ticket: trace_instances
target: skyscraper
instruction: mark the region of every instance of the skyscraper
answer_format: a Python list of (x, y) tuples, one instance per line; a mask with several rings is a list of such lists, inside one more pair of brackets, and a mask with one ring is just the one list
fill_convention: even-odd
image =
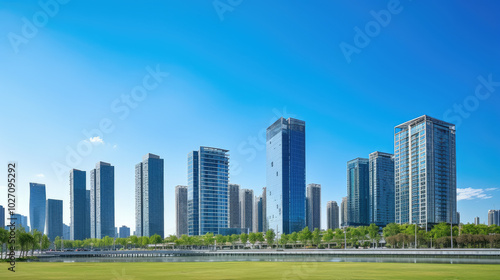
[(254, 205), (253, 198), (254, 200), (253, 190), (245, 189), (241, 189), (240, 192), (240, 206), (241, 220), (240, 225), (241, 223), (241, 228), (247, 228), (250, 232), (253, 231), (253, 203)]
[(47, 199), (46, 206), (46, 235), (52, 243), (58, 235), (63, 240), (63, 200)]
[(16, 229), (23, 227), (25, 231), (26, 232), (30, 232), (30, 227), (28, 224), (28, 217), (20, 214), (13, 214), (15, 215), (10, 215), (10, 219), (6, 222), (7, 226), (12, 222), (15, 222)]
[(102, 162), (96, 163), (96, 168), (90, 171), (91, 199), (91, 203), (90, 207), (91, 213), (91, 238), (96, 238), (100, 239), (106, 236), (113, 237), (115, 236), (114, 194), (114, 166), (112, 166), (108, 163)]
[(308, 184), (306, 191), (306, 225), (310, 228), (308, 229), (312, 231), (317, 228), (321, 230), (321, 184)]
[(150, 153), (143, 156), (143, 161), (135, 166), (136, 212), (136, 232), (138, 236), (145, 236), (149, 237), (155, 234), (157, 234), (164, 238), (164, 160), (158, 156)]
[(364, 226), (369, 224), (369, 160), (364, 158), (357, 158), (347, 163), (347, 207), (348, 217), (347, 226)]
[(262, 227), (261, 229), (259, 224), (259, 232), (265, 232), (268, 230), (267, 217), (267, 207), (266, 200), (267, 202), (266, 195), (266, 187), (263, 187), (261, 196), (262, 200), (261, 204), (262, 206), (262, 211), (259, 215), (262, 222)]
[(480, 223), (480, 218), (479, 217), (475, 217), (474, 219), (474, 223), (475, 225), (479, 225)]
[(86, 200), (85, 205), (86, 209), (85, 212), (85, 222), (84, 235), (84, 239), (91, 238), (91, 231), (90, 216), (91, 218), (90, 209), (90, 197), (91, 193), (90, 190), (86, 190)]
[(262, 212), (262, 197), (260, 196), (256, 196), (254, 197), (253, 214), (253, 221), (252, 232), (259, 232), (259, 222), (261, 226), (262, 224), (261, 214)]
[(240, 186), (236, 184), (229, 184), (229, 228), (241, 228), (240, 203)]
[(86, 172), (75, 169), (70, 170), (70, 221), (71, 219), (70, 228), (70, 240), (83, 240), (89, 237), (86, 234), (86, 199)]
[(302, 230), (305, 226), (306, 222), (305, 191), (306, 187), (305, 168), (305, 122), (303, 121), (291, 118), (287, 119), (281, 118), (267, 128), (266, 135), (266, 178), (267, 186), (266, 199), (267, 225), (269, 229), (272, 229), (279, 235), (283, 233), (288, 234)]
[(348, 224), (348, 212), (347, 203), (348, 205), (347, 197), (343, 197), (342, 199), (341, 206), (341, 227), (346, 227)]
[(228, 150), (209, 147), (200, 147), (200, 150), (191, 152), (188, 156), (188, 229), (189, 235), (203, 235), (209, 232), (218, 234), (220, 228), (228, 228), (228, 199), (229, 159)]
[(396, 223), (402, 224), (407, 223), (414, 224), (416, 223), (427, 228), (440, 222), (457, 223), (456, 166), (455, 126), (425, 115), (409, 121), (395, 127), (395, 207), (396, 211), (395, 216)]
[(188, 187), (184, 186), (178, 185), (175, 189), (176, 216), (176, 233), (177, 237), (181, 237), (184, 234), (188, 235), (188, 206), (187, 202), (188, 192)]
[(488, 213), (488, 226), (495, 225), (500, 226), (500, 210), (489, 210)]
[(327, 229), (331, 229), (334, 230), (338, 228), (339, 228), (339, 206), (338, 206), (336, 201), (328, 201), (327, 204)]
[(5, 228), (5, 209), (1, 204), (0, 207), (0, 228)]
[(388, 223), (394, 223), (395, 209), (394, 202), (395, 198), (394, 193), (394, 162), (392, 154), (377, 152), (370, 153), (369, 158), (369, 224), (373, 223), (379, 226), (385, 227)]
[(119, 228), (119, 238), (128, 238), (130, 235), (130, 228), (124, 225), (123, 226)]
[(61, 238), (64, 240), (70, 240), (71, 226), (69, 226), (63, 223), (63, 236)]
[(46, 188), (44, 184), (30, 183), (30, 221), (31, 229), (33, 230), (35, 229), (42, 233), (44, 233), (46, 214)]

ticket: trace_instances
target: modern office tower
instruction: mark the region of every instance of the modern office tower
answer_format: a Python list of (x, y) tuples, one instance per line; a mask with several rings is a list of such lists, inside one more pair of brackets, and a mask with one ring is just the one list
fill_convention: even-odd
[(394, 193), (394, 160), (392, 154), (377, 152), (370, 153), (369, 158), (369, 224), (373, 223), (380, 227), (384, 227), (390, 223), (394, 223), (395, 209), (394, 202), (395, 198)]
[(254, 196), (253, 194), (253, 190), (245, 189), (241, 189), (240, 192), (240, 206), (241, 220), (240, 225), (241, 223), (241, 228), (246, 228), (251, 232), (253, 229), (253, 200)]
[(364, 226), (369, 225), (369, 160), (364, 158), (357, 158), (347, 163), (347, 192), (348, 204), (347, 202), (348, 219), (347, 226)]
[(1, 204), (0, 207), (0, 228), (5, 228), (5, 209)]
[(65, 240), (70, 240), (71, 227), (63, 223), (63, 234), (62, 239)]
[(188, 187), (184, 186), (178, 185), (175, 189), (176, 216), (176, 234), (178, 238), (185, 234), (188, 235), (188, 206), (187, 202), (188, 192)]
[(114, 166), (112, 166), (108, 163), (102, 162), (96, 163), (96, 168), (90, 171), (91, 201), (90, 209), (91, 215), (91, 238), (96, 238), (101, 239), (106, 236), (113, 237), (115, 236), (114, 193)]
[(83, 240), (87, 238), (86, 233), (86, 204), (86, 172), (75, 169), (70, 170), (70, 235), (70, 240)]
[(474, 219), (474, 223), (475, 225), (479, 225), (480, 223), (480, 218), (479, 217), (475, 217)]
[(339, 228), (339, 206), (338, 206), (336, 201), (328, 201), (327, 204), (327, 229), (331, 229), (334, 230), (338, 228)]
[(91, 231), (90, 216), (91, 218), (90, 209), (90, 204), (91, 206), (90, 199), (90, 194), (91, 194), (90, 190), (86, 190), (86, 197), (85, 208), (86, 206), (85, 215), (85, 220), (84, 235), (84, 239), (91, 238)]
[(348, 208), (347, 206), (348, 202), (347, 197), (343, 197), (342, 199), (341, 206), (341, 226), (342, 228), (348, 226)]
[(488, 226), (495, 225), (500, 226), (500, 210), (489, 210), (488, 213)]
[(30, 221), (31, 229), (33, 230), (35, 229), (42, 233), (44, 233), (46, 214), (46, 188), (44, 184), (30, 183), (30, 214)]
[(287, 119), (281, 118), (267, 128), (266, 135), (266, 176), (267, 188), (266, 197), (267, 225), (268, 229), (273, 229), (278, 236), (283, 233), (288, 234), (302, 230), (305, 226), (306, 222), (305, 192), (306, 188), (305, 141), (305, 122), (303, 121), (291, 118)]
[(119, 238), (128, 238), (130, 235), (130, 228), (124, 225), (123, 226), (119, 228)]
[(63, 236), (63, 200), (47, 199), (46, 206), (46, 234), (52, 243), (58, 235), (62, 240)]
[(10, 218), (7, 218), (7, 221), (6, 226), (7, 226), (12, 223), (10, 222), (15, 222), (16, 229), (17, 229), (21, 226), (24, 228), (25, 232), (31, 232), (30, 227), (28, 224), (28, 217), (20, 214), (13, 214), (15, 215), (10, 215)]
[(118, 229), (119, 228), (115, 227), (115, 233), (113, 237), (116, 238), (118, 238)]
[(266, 187), (264, 187), (260, 196), (256, 197), (255, 196), (255, 200), (254, 204), (255, 206), (254, 215), (254, 232), (267, 232), (266, 225)]
[(429, 228), (433, 225), (443, 222), (457, 224), (456, 173), (455, 125), (438, 120), (425, 115), (409, 121), (395, 127), (395, 153), (394, 157), (395, 163), (395, 217), (396, 223), (403, 224), (407, 223), (420, 225)]
[(460, 212), (456, 212), (456, 215), (457, 219), (456, 217), (457, 221), (456, 219), (457, 224), (460, 224), (460, 220), (461, 222), (460, 217)]
[(136, 231), (139, 236), (145, 236), (149, 237), (155, 234), (157, 234), (164, 238), (164, 160), (158, 156), (150, 153), (143, 156), (143, 161), (135, 166), (136, 212)]
[[(253, 212), (253, 217), (252, 232), (259, 232), (259, 221), (262, 225), (261, 217), (259, 214), (259, 205), (262, 206), (262, 197), (260, 196), (256, 196), (254, 197)], [(260, 208), (260, 212), (262, 209), (263, 208)]]
[(240, 186), (236, 184), (229, 184), (229, 228), (241, 228), (241, 224), (240, 203)]
[(321, 184), (308, 184), (306, 190), (306, 224), (311, 231), (317, 228), (321, 230)]
[(228, 214), (228, 199), (229, 159), (228, 150), (209, 147), (200, 147), (200, 151), (194, 151), (188, 154), (188, 231), (190, 236), (197, 235), (202, 235), (209, 233), (218, 234), (220, 228), (228, 228), (229, 215)]

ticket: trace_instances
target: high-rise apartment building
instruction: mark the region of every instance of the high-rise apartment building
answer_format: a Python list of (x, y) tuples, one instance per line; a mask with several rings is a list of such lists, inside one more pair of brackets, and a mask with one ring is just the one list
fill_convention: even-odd
[(16, 229), (23, 227), (26, 233), (27, 232), (31, 232), (30, 227), (28, 224), (28, 217), (20, 214), (16, 214), (12, 215), (8, 215), (9, 218), (7, 218), (6, 226), (7, 226), (12, 223), (16, 223), (15, 224)]
[(83, 240), (87, 238), (86, 231), (86, 187), (86, 172), (75, 169), (70, 170), (70, 236), (70, 240)]
[(130, 228), (124, 225), (123, 226), (119, 228), (119, 238), (128, 238), (130, 235)]
[(241, 224), (240, 203), (240, 186), (236, 184), (229, 184), (229, 228), (241, 228)]
[(0, 206), (0, 228), (4, 229), (5, 227), (5, 209), (1, 204)]
[(488, 213), (488, 226), (495, 225), (500, 226), (500, 210), (489, 210)]
[(474, 223), (475, 225), (479, 225), (480, 223), (480, 218), (479, 217), (475, 217), (474, 219)]
[(229, 159), (228, 150), (209, 147), (200, 147), (200, 150), (189, 153), (188, 158), (188, 231), (190, 236), (197, 235), (203, 235), (210, 232), (214, 234), (218, 234), (220, 228), (228, 228), (229, 220), (228, 209), (229, 187), (228, 189), (229, 169)]
[(188, 233), (188, 187), (179, 185), (175, 189), (175, 193), (176, 215), (176, 234), (178, 238), (185, 234), (186, 236)]
[(327, 204), (327, 229), (331, 229), (334, 230), (338, 228), (339, 228), (339, 206), (338, 206), (336, 201), (328, 201)]
[(395, 187), (394, 182), (394, 162), (392, 154), (377, 152), (370, 153), (369, 158), (369, 224), (373, 223), (380, 227), (384, 227), (390, 223), (394, 223), (395, 219), (395, 208), (394, 204), (395, 200), (394, 191)]
[(291, 118), (287, 119), (281, 118), (267, 128), (266, 135), (266, 199), (267, 225), (269, 229), (273, 229), (278, 236), (283, 233), (288, 234), (302, 230), (305, 226), (306, 222), (306, 212), (305, 199), (306, 183), (305, 122), (303, 121)]
[(57, 236), (63, 239), (64, 235), (63, 228), (63, 200), (47, 199), (46, 204), (46, 234), (50, 241), (53, 242)]
[(91, 222), (90, 224), (91, 217), (90, 219), (91, 215), (90, 207), (91, 203), (90, 195), (91, 197), (91, 192), (90, 190), (86, 190), (86, 197), (85, 208), (86, 206), (85, 215), (85, 229), (84, 227), (85, 238), (83, 239), (91, 238)]
[(306, 224), (311, 231), (317, 228), (321, 229), (321, 184), (308, 184), (306, 190)]
[(45, 224), (46, 216), (46, 188), (44, 184), (30, 183), (30, 199), (29, 206), (30, 220), (31, 230), (37, 230), (42, 233), (44, 233)]
[(348, 212), (347, 203), (348, 205), (347, 197), (343, 197), (342, 199), (341, 206), (341, 210), (340, 208), (341, 214), (341, 226), (342, 228), (347, 226), (348, 224)]
[(135, 194), (136, 232), (137, 236), (145, 236), (149, 237), (157, 234), (164, 238), (164, 160), (158, 156), (150, 153), (144, 155), (142, 161), (135, 166)]
[(347, 224), (350, 226), (364, 226), (369, 225), (369, 160), (364, 158), (357, 158), (347, 163), (347, 192), (348, 204), (347, 202), (348, 219)]
[(91, 227), (91, 238), (96, 238), (100, 239), (106, 236), (113, 237), (115, 236), (115, 230), (114, 183), (114, 166), (112, 166), (108, 163), (102, 162), (96, 163), (96, 168), (90, 171), (90, 185), (91, 189), (90, 192), (91, 200), (90, 211), (91, 217), (90, 221)]
[(240, 208), (241, 218), (240, 225), (241, 223), (241, 228), (246, 228), (249, 232), (253, 231), (253, 205), (254, 203), (253, 198), (254, 200), (253, 190), (247, 189), (241, 189), (240, 192)]
[(395, 152), (394, 156), (395, 166), (395, 217), (396, 223), (403, 224), (407, 223), (418, 224), (427, 228), (442, 222), (457, 224), (456, 163), (455, 125), (425, 115), (404, 123), (395, 127)]

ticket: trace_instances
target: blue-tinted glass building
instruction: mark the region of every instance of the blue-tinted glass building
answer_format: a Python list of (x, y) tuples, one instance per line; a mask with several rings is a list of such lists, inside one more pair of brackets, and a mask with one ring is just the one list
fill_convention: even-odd
[(90, 209), (91, 213), (91, 238), (98, 238), (100, 239), (106, 236), (113, 237), (115, 236), (115, 224), (114, 201), (114, 166), (112, 166), (108, 163), (102, 162), (96, 163), (96, 168), (90, 171), (90, 181), (91, 191), (90, 189), (91, 201)]
[(46, 188), (44, 184), (30, 183), (30, 207), (29, 213), (31, 229), (33, 230), (35, 229), (42, 233), (44, 233), (46, 214)]
[(220, 228), (228, 228), (228, 197), (229, 159), (228, 150), (209, 147), (200, 147), (200, 151), (194, 151), (188, 154), (188, 229), (189, 235), (203, 235), (210, 232), (218, 235)]
[(5, 228), (5, 209), (4, 207), (0, 205), (0, 228)]
[(395, 127), (395, 150), (394, 154), (395, 168), (395, 217), (396, 223), (402, 224), (406, 223), (415, 224), (428, 228), (440, 222), (457, 223), (456, 176), (456, 158), (455, 125), (425, 115), (409, 121)]
[(130, 228), (126, 226), (123, 226), (119, 228), (119, 238), (128, 238), (130, 235)]
[(47, 199), (46, 206), (46, 235), (52, 243), (58, 235), (62, 240), (63, 236), (63, 201), (61, 200)]
[(15, 215), (10, 215), (10, 219), (7, 220), (6, 225), (7, 227), (11, 222), (15, 222), (16, 229), (20, 227), (21, 226), (24, 228), (25, 232), (30, 232), (30, 227), (28, 224), (28, 217), (20, 214), (13, 214)]
[(348, 226), (364, 226), (369, 225), (369, 160), (364, 158), (357, 158), (347, 163), (347, 215), (348, 219), (347, 222)]
[(136, 235), (149, 237), (153, 235), (157, 234), (164, 238), (164, 160), (159, 157), (159, 156), (149, 153), (143, 157), (143, 161), (135, 166), (136, 198), (135, 196), (136, 206)]
[(85, 226), (84, 231), (85, 235), (85, 239), (90, 238), (91, 238), (91, 228), (90, 219), (91, 215), (90, 206), (90, 198), (91, 194), (90, 190), (86, 190), (86, 200), (85, 205), (86, 209), (85, 214)]
[(394, 164), (393, 155), (391, 154), (379, 152), (374, 152), (369, 155), (369, 218), (370, 222), (383, 227), (390, 223), (395, 223), (395, 199), (394, 192), (395, 194), (394, 175)]
[(86, 202), (86, 172), (75, 169), (70, 170), (70, 235), (70, 240), (83, 240), (87, 238), (86, 233), (86, 209), (87, 211)]
[(306, 214), (305, 195), (306, 189), (305, 166), (305, 122), (303, 121), (291, 118), (287, 119), (281, 118), (267, 128), (266, 135), (266, 213), (267, 217), (266, 226), (274, 231), (279, 235), (283, 233), (289, 234), (292, 232), (297, 232), (303, 229), (306, 223)]

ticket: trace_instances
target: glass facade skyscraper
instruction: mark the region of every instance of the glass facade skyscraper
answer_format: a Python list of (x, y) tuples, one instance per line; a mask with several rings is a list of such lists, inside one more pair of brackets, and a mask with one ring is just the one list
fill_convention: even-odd
[(347, 163), (347, 206), (348, 218), (347, 225), (352, 226), (365, 226), (369, 224), (369, 160), (364, 158), (357, 158)]
[(334, 230), (338, 228), (339, 228), (339, 207), (336, 201), (328, 201), (327, 204), (327, 229), (331, 229)]
[(395, 222), (395, 200), (394, 191), (395, 187), (394, 182), (394, 162), (393, 155), (391, 154), (379, 152), (374, 152), (369, 155), (369, 220), (370, 222), (382, 227)]
[(98, 238), (100, 239), (106, 236), (113, 237), (115, 236), (115, 222), (114, 199), (114, 166), (112, 166), (108, 163), (102, 162), (96, 163), (96, 168), (90, 171), (91, 201), (90, 209), (91, 213), (91, 238)]
[(91, 238), (91, 233), (90, 216), (91, 218), (90, 211), (90, 190), (86, 190), (86, 197), (85, 208), (86, 206), (85, 215), (85, 226), (84, 230), (85, 234), (85, 239), (90, 238)]
[(164, 238), (164, 160), (156, 155), (149, 153), (143, 157), (143, 161), (135, 166), (136, 198), (136, 235), (149, 237), (155, 234), (157, 234)]
[(46, 214), (46, 188), (44, 184), (30, 183), (30, 199), (29, 208), (30, 216), (29, 214), (30, 220), (31, 230), (35, 229), (42, 233), (44, 233)]
[(5, 209), (1, 204), (0, 207), (0, 228), (5, 228)]
[(229, 171), (229, 159), (228, 150), (209, 147), (200, 147), (200, 150), (189, 153), (188, 158), (188, 227), (189, 235), (203, 235), (209, 232), (218, 234), (220, 228), (228, 228), (229, 217), (228, 212), (228, 205), (229, 191), (228, 187)]
[[(25, 232), (31, 232), (30, 227), (28, 224), (28, 217), (20, 214), (13, 214), (15, 215), (10, 215), (10, 220), (7, 221), (6, 226), (8, 226), (11, 222), (15, 222), (16, 228), (16, 229), (20, 227), (21, 226), (24, 228)], [(45, 228), (45, 225), (44, 226)]]
[(457, 223), (456, 174), (456, 158), (455, 125), (425, 115), (409, 121), (395, 127), (395, 152), (394, 156), (395, 164), (395, 217), (396, 223), (402, 224), (407, 223), (414, 224), (416, 223), (427, 228), (440, 222)]
[(240, 206), (240, 186), (236, 184), (230, 184), (229, 187), (229, 228), (241, 228)]
[(306, 215), (305, 194), (306, 190), (305, 149), (305, 122), (303, 121), (291, 118), (287, 119), (281, 118), (267, 128), (266, 135), (266, 189), (267, 187), (266, 199), (267, 223), (268, 229), (272, 229), (279, 235), (283, 233), (288, 234), (302, 230), (305, 226), (306, 222)]
[[(488, 226), (490, 226), (495, 225), (500, 226), (500, 210), (489, 210), (488, 213)], [(478, 224), (479, 222), (479, 217), (478, 219)]]
[(70, 240), (83, 240), (90, 237), (86, 235), (86, 209), (87, 211), (86, 202), (86, 172), (75, 169), (70, 170), (70, 235)]
[(58, 235), (62, 240), (63, 236), (63, 201), (61, 200), (47, 199), (46, 206), (46, 235), (52, 243)]
[(187, 186), (178, 185), (175, 189), (176, 216), (176, 236), (180, 237), (185, 234), (188, 235), (188, 208), (187, 199), (188, 195)]
[(321, 184), (308, 184), (306, 190), (306, 224), (311, 231), (317, 228), (321, 229)]
[(348, 222), (348, 216), (347, 201), (347, 197), (343, 197), (342, 199), (341, 206), (341, 210), (340, 208), (341, 214), (341, 224), (340, 224), (342, 228), (347, 226)]

